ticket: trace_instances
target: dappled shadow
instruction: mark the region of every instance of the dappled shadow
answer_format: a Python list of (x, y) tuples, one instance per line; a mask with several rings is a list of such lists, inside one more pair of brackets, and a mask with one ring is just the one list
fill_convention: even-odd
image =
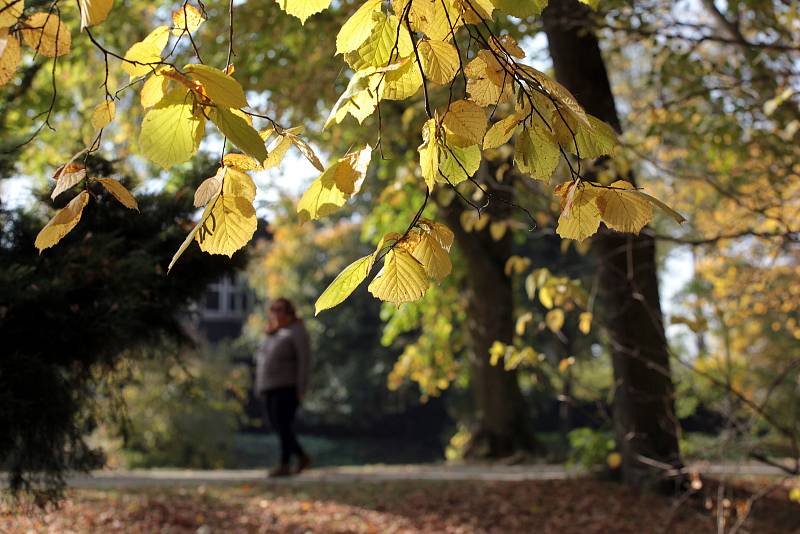
[[(369, 533), (386, 532), (409, 533), (513, 533), (517, 532), (566, 533), (716, 532), (716, 512), (702, 506), (702, 499), (681, 501), (633, 491), (616, 484), (585, 479), (554, 481), (456, 481), (440, 482), (398, 481), (350, 483), (346, 482), (293, 485), (269, 483), (131, 490), (126, 492), (87, 490), (74, 491), (60, 509), (28, 516), (0, 515), (0, 532), (12, 534), (34, 532), (208, 533)], [(742, 532), (781, 533), (797, 531), (797, 506), (774, 494), (757, 501)]]

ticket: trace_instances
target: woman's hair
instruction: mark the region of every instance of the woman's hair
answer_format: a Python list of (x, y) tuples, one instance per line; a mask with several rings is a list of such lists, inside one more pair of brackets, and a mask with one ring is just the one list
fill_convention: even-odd
[[(272, 310), (279, 310), (285, 313), (289, 317), (291, 322), (297, 321), (298, 319), (295, 306), (288, 298), (280, 297), (273, 300), (270, 304), (269, 309)], [(275, 333), (280, 329), (280, 325), (270, 319), (267, 328), (267, 333), (271, 335)]]

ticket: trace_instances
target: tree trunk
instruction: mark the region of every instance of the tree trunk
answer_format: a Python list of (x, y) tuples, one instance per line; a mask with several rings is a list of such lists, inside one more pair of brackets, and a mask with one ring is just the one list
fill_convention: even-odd
[[(614, 421), (617, 444), (622, 456), (622, 475), (624, 482), (635, 486), (668, 487), (672, 484), (663, 476), (673, 467), (680, 465), (677, 421), (674, 414), (674, 391), (660, 305), (654, 239), (646, 235), (633, 236), (616, 233), (605, 229), (592, 239), (592, 250), (597, 261), (603, 321), (609, 332), (615, 383), (614, 398)], [(599, 43), (591, 28), (590, 11), (575, 0), (552, 0), (542, 16), (557, 80), (571, 91), (586, 111), (605, 121), (621, 133), (621, 127)], [(625, 176), (629, 181), (633, 182), (633, 176)]]
[[(479, 232), (466, 232), (461, 226), (460, 217), (466, 208), (459, 200), (455, 200), (441, 210), (454, 234), (460, 251), (465, 257), (468, 268), (466, 275), (467, 327), (470, 340), (470, 377), (475, 407), (475, 421), (465, 453), (468, 458), (500, 458), (519, 452), (530, 452), (536, 450), (536, 443), (528, 410), (520, 389), (516, 371), (506, 371), (502, 364), (491, 366), (489, 349), (496, 340), (510, 345), (513, 340), (514, 316), (514, 303), (511, 280), (504, 272), (506, 262), (512, 254), (511, 231), (498, 241), (493, 240), (487, 228)], [(487, 210), (493, 218), (500, 220), (508, 216), (508, 206), (495, 199)], [(509, 193), (492, 191), (496, 197)]]

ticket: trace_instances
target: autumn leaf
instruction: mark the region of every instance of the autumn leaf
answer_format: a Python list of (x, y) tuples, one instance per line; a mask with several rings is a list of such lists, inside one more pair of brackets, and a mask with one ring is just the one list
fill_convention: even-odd
[(195, 237), (201, 249), (210, 254), (217, 254), (231, 256), (249, 242), (257, 228), (257, 220), (254, 208), (251, 201), (244, 197), (220, 194), (207, 207), (203, 217), (201, 227)]
[(199, 9), (189, 3), (183, 5), (172, 13), (172, 21), (173, 23), (172, 34), (178, 37), (186, 33), (194, 33), (206, 20), (204, 15)]
[(276, 0), (279, 6), (288, 14), (297, 17), (303, 25), (309, 17), (326, 9), (330, 6), (332, 0)]
[(166, 169), (188, 160), (196, 153), (205, 130), (205, 118), (194, 114), (194, 103), (190, 93), (184, 90), (176, 89), (171, 92), (145, 115), (139, 137), (139, 146), (143, 155), (151, 161)]
[(375, 254), (370, 254), (355, 261), (345, 268), (324, 291), (319, 297), (315, 304), (315, 315), (317, 315), (322, 311), (335, 307), (346, 299), (366, 278), (371, 270), (375, 260)]
[(429, 281), (424, 268), (421, 263), (408, 252), (402, 249), (395, 248), (386, 253), (382, 269), (369, 285), (369, 291), (378, 299), (398, 305), (417, 300), (423, 297), (429, 286)]
[(363, 44), (370, 35), (378, 20), (377, 18), (373, 17), (373, 13), (380, 11), (382, 0), (368, 0), (347, 20), (338, 33), (336, 41), (336, 48), (337, 54), (342, 54), (353, 51)]
[(16, 23), (23, 12), (24, 8), (24, 0), (0, 0), (0, 28), (6, 28), (6, 29)]
[(221, 70), (201, 64), (191, 64), (184, 66), (184, 70), (192, 80), (201, 83), (206, 94), (216, 105), (222, 108), (237, 108), (247, 107), (248, 104), (242, 86), (233, 78)]
[(90, 196), (86, 190), (82, 191), (63, 208), (56, 213), (56, 214), (38, 234), (35, 241), (35, 247), (39, 250), (40, 254), (45, 249), (53, 246), (56, 244), (77, 225), (80, 220), (82, 213), (89, 200)]
[(7, 84), (14, 76), (20, 60), (21, 54), (19, 42), (15, 36), (9, 33), (8, 28), (0, 28), (0, 86)]
[(169, 39), (169, 28), (166, 26), (159, 26), (152, 31), (145, 39), (132, 45), (125, 54), (122, 68), (129, 76), (131, 80), (138, 77), (146, 75), (155, 71), (161, 61), (161, 54)]
[(113, 6), (114, 0), (78, 0), (81, 17), (81, 24), (80, 28), (81, 32), (85, 28), (97, 25), (105, 21), (109, 13)]
[(118, 181), (112, 178), (97, 178), (96, 181), (98, 182), (113, 196), (124, 206), (129, 209), (134, 209), (138, 211), (138, 204), (135, 198), (125, 186), (124, 186)]
[(98, 130), (104, 128), (113, 121), (115, 115), (116, 107), (114, 100), (106, 100), (95, 107), (92, 114), (91, 123), (94, 128)]
[(449, 83), (453, 80), (457, 73), (460, 65), (459, 55), (454, 45), (448, 42), (431, 40), (420, 42), (418, 47), (423, 70), (427, 79), (437, 84), (444, 85)]
[(412, 256), (420, 262), (428, 276), (439, 282), (449, 275), (452, 270), (452, 264), (448, 253), (436, 238), (427, 232), (423, 231), (413, 234), (414, 238), (412, 239), (411, 252)]
[(360, 151), (351, 153), (341, 158), (312, 183), (298, 202), (297, 211), (301, 222), (317, 219), (333, 212), (344, 205), (350, 197), (358, 192), (366, 175), (372, 153), (372, 149), (369, 145)]
[(42, 55), (49, 57), (58, 57), (69, 53), (71, 49), (71, 36), (69, 28), (64, 24), (56, 14), (40, 12), (33, 15), (24, 21), (23, 27), (20, 31), (23, 43)]
[(242, 117), (234, 113), (230, 109), (220, 108), (212, 108), (209, 113), (209, 118), (226, 137), (237, 147), (260, 163), (267, 159), (268, 153), (263, 140), (255, 129)]

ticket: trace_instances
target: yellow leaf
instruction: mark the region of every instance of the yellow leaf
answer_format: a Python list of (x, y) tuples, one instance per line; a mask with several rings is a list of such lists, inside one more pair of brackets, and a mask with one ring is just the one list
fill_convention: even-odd
[[(621, 466), (622, 462), (622, 457), (620, 453), (616, 452), (610, 452), (607, 457), (606, 462), (609, 468), (613, 470), (617, 469)], [(587, 3), (584, 0), (580, 0), (585, 3)]]
[(525, 333), (528, 324), (533, 320), (533, 316), (532, 312), (526, 312), (517, 319), (515, 326), (515, 331), (518, 336), (523, 336)]
[(686, 218), (663, 202), (656, 198), (652, 196), (641, 191), (636, 190), (634, 193), (648, 201), (652, 205), (659, 208), (672, 218), (678, 223), (681, 224), (686, 221)]
[(440, 147), (439, 175), (437, 173), (437, 180), (445, 183), (448, 179), (451, 185), (456, 185), (472, 177), (479, 169), (482, 157), (480, 147), (475, 145), (465, 147), (453, 146), (446, 144)]
[(345, 59), (354, 71), (358, 71), (372, 67), (385, 67), (401, 59), (413, 55), (413, 46), (410, 35), (405, 27), (399, 25), (399, 19), (395, 16), (373, 11), (372, 16), (376, 19), (373, 29), (369, 36), (355, 51), (345, 54)]
[(574, 357), (570, 356), (570, 357), (560, 360), (559, 365), (559, 371), (563, 373), (567, 371), (571, 366), (575, 364), (575, 360), (576, 361)]
[(243, 197), (223, 194), (217, 196), (207, 207), (208, 215), (202, 219), (202, 224), (195, 237), (201, 249), (207, 253), (231, 256), (249, 242), (257, 228), (257, 218), (251, 201)]
[(215, 176), (207, 178), (200, 184), (195, 192), (193, 204), (196, 207), (202, 207), (208, 204), (211, 199), (214, 198), (221, 189), (222, 183), (220, 175), (224, 175), (224, 168), (220, 168)]
[(621, 232), (638, 234), (640, 230), (652, 220), (653, 214), (652, 206), (648, 200), (637, 194), (631, 184), (619, 179), (608, 188), (601, 188), (597, 196), (596, 203), (603, 221), (607, 226)]
[(494, 241), (500, 241), (506, 233), (508, 226), (507, 221), (495, 221), (490, 224), (490, 235)]
[(422, 174), (429, 190), (433, 190), (435, 182), (439, 180), (439, 170), (440, 148), (439, 144), (436, 138), (437, 127), (437, 123), (435, 119), (430, 119), (424, 124), (422, 132), (423, 142), (418, 149), (420, 156), (420, 165)]
[(382, 85), (383, 89), (381, 95), (382, 99), (389, 100), (403, 100), (409, 98), (417, 93), (422, 86), (423, 80), (418, 64), (409, 57), (401, 62), (399, 69), (387, 71)]
[[(449, 130), (447, 143), (452, 146), (454, 144), (461, 146), (477, 144), (481, 144), (486, 132), (488, 121), (486, 113), (483, 108), (471, 101), (467, 100), (460, 100), (451, 104), (444, 116), (443, 123), (445, 127)], [(455, 140), (451, 139), (453, 135), (457, 136)], [(458, 142), (461, 140), (465, 142)]]
[(372, 150), (369, 145), (360, 151), (349, 154), (340, 159), (315, 180), (301, 198), (298, 204), (297, 209), (301, 222), (318, 219), (320, 217), (325, 216), (343, 206), (352, 195), (358, 192), (365, 177), (371, 157)]
[(9, 82), (14, 77), (21, 56), (19, 43), (15, 36), (9, 33), (7, 28), (0, 28), (0, 87)]
[(0, 0), (0, 28), (7, 28), (15, 24), (24, 11), (24, 0)]
[(216, 105), (222, 108), (232, 108), (236, 109), (244, 107), (248, 105), (242, 86), (233, 78), (221, 70), (210, 67), (200, 64), (190, 64), (183, 67), (191, 79), (202, 84), (206, 94)]
[(135, 198), (125, 186), (115, 179), (109, 178), (97, 178), (96, 180), (110, 193), (124, 206), (129, 209), (134, 209), (138, 211), (138, 204)]
[(315, 315), (317, 315), (322, 311), (335, 307), (346, 299), (366, 278), (369, 274), (375, 261), (375, 254), (370, 254), (355, 261), (345, 268), (333, 281), (318, 298), (315, 304)]
[(73, 187), (85, 178), (87, 173), (86, 169), (82, 164), (70, 163), (56, 170), (54, 177), (56, 181), (56, 185), (51, 194), (51, 198), (54, 199), (67, 190)]
[(277, 166), (281, 163), (292, 144), (291, 140), (288, 136), (279, 134), (277, 139), (274, 140), (269, 146), (267, 159), (263, 162), (263, 169), (269, 169)]
[(139, 146), (143, 155), (155, 163), (166, 169), (190, 159), (196, 152), (204, 133), (205, 118), (193, 114), (193, 99), (188, 91), (178, 89), (171, 92), (145, 115), (142, 125), (139, 140)]
[(596, 204), (597, 193), (595, 189), (582, 183), (570, 183), (566, 195), (570, 197), (566, 202), (558, 221), (557, 234), (563, 238), (582, 241), (598, 231), (601, 216)]
[(403, 303), (418, 300), (424, 295), (429, 286), (429, 281), (423, 266), (407, 251), (396, 248), (391, 250), (386, 254), (383, 267), (370, 284), (368, 290), (378, 299), (399, 305)]
[(330, 6), (332, 0), (276, 0), (279, 6), (288, 14), (297, 17), (303, 25), (309, 17), (326, 9)]
[[(453, 30), (458, 30), (465, 22), (451, 0), (421, 1), (414, 0), (409, 9), (409, 18), (413, 30), (424, 33), (430, 40), (447, 41), (453, 38)], [(400, 15), (406, 11), (409, 0), (393, 0), (394, 12)]]
[(144, 83), (140, 95), (140, 102), (142, 107), (146, 109), (155, 105), (162, 100), (167, 93), (167, 90), (170, 80), (166, 77), (159, 74), (163, 67), (159, 67), (153, 75), (148, 77)]
[(112, 100), (106, 100), (94, 108), (91, 119), (91, 123), (94, 128), (98, 130), (104, 128), (113, 121), (115, 114), (115, 102)]
[(504, 272), (506, 276), (510, 276), (513, 274), (518, 274), (522, 272), (530, 266), (531, 262), (529, 258), (513, 255), (507, 259), (506, 263), (504, 267)]
[(285, 132), (284, 134), (289, 140), (314, 167), (321, 172), (325, 172), (325, 167), (319, 159), (310, 145), (302, 138), (290, 132)]
[(449, 251), (454, 241), (454, 234), (447, 226), (441, 223), (424, 218), (420, 218), (418, 224), (422, 229), (430, 234), (440, 245), (444, 250)]
[(520, 171), (528, 174), (538, 180), (549, 182), (550, 177), (557, 167), (560, 160), (561, 153), (552, 136), (542, 127), (537, 126), (531, 127), (524, 127), (522, 133), (518, 136), (515, 151), (514, 161)]
[(544, 286), (539, 289), (539, 301), (544, 307), (548, 309), (552, 309), (554, 304), (553, 299), (552, 289), (548, 286)]
[(240, 116), (234, 113), (229, 109), (218, 107), (210, 109), (209, 113), (209, 117), (221, 132), (225, 136), (236, 146), (244, 152), (259, 162), (265, 161), (269, 155), (264, 142), (257, 131), (244, 119)]
[(109, 13), (113, 6), (113, 0), (78, 0), (81, 17), (81, 31), (85, 28), (97, 25), (105, 21)]
[(88, 203), (90, 196), (88, 192), (84, 190), (80, 193), (66, 206), (57, 212), (56, 214), (38, 234), (35, 241), (35, 247), (39, 250), (40, 254), (45, 249), (53, 246), (59, 242), (62, 238), (76, 226), (80, 220), (84, 208)]
[(540, 14), (547, 5), (549, 0), (491, 0), (496, 8), (513, 16), (521, 18)]
[(373, 113), (382, 97), (386, 85), (382, 82), (383, 76), (370, 70), (356, 72), (345, 91), (340, 97), (332, 109), (325, 125), (326, 128), (334, 123), (341, 123), (349, 113), (361, 123)]
[(509, 99), (513, 93), (512, 79), (505, 71), (503, 67), (489, 51), (481, 50), (475, 58), (466, 66), (465, 71), (467, 78), (467, 90), (470, 100), (481, 106), (497, 105)]
[(454, 45), (448, 42), (440, 41), (422, 41), (418, 47), (423, 70), (427, 79), (436, 84), (443, 85), (450, 83), (454, 78), (459, 68), (460, 64), (458, 52)]
[(588, 335), (591, 330), (591, 326), (593, 318), (593, 314), (590, 312), (582, 312), (579, 317), (579, 329), (584, 335)]
[(483, 139), (483, 149), (492, 149), (500, 147), (508, 142), (521, 121), (521, 117), (514, 113), (494, 124), (490, 127)]
[(243, 154), (230, 153), (223, 156), (223, 164), (227, 167), (231, 167), (243, 171), (262, 170), (262, 166), (254, 159)]
[(179, 37), (185, 33), (194, 33), (206, 20), (201, 11), (191, 4), (184, 4), (172, 13), (172, 19), (173, 25), (172, 34)]
[(146, 38), (130, 47), (124, 56), (125, 60), (122, 64), (122, 69), (133, 79), (153, 72), (158, 68), (161, 61), (161, 54), (169, 39), (169, 28), (166, 26), (159, 26), (152, 31)]
[(231, 196), (242, 197), (250, 202), (254, 201), (257, 191), (256, 185), (251, 176), (244, 172), (231, 168), (223, 167), (218, 175), (223, 183), (222, 194), (226, 196)]
[(367, 0), (345, 23), (342, 27), (337, 36), (336, 43), (336, 48), (337, 54), (342, 54), (356, 50), (371, 34), (378, 20), (373, 17), (373, 13), (379, 11), (381, 7), (382, 0)]
[(506, 34), (498, 37), (491, 37), (489, 42), (491, 49), (492, 49), (501, 54), (507, 54), (517, 59), (521, 59), (525, 58), (526, 54), (519, 46), (516, 40), (510, 35)]
[(795, 502), (800, 503), (800, 487), (795, 487), (790, 490), (789, 494), (789, 498), (790, 500)]
[(69, 53), (71, 48), (71, 35), (69, 29), (56, 14), (40, 12), (33, 15), (24, 21), (23, 27), (20, 31), (23, 43), (32, 48), (42, 55), (49, 57), (57, 57)]
[(447, 252), (435, 238), (426, 232), (422, 231), (415, 235), (415, 244), (411, 250), (412, 256), (420, 262), (428, 275), (429, 276), (439, 282), (449, 275), (452, 270), (452, 264), (449, 256)]

